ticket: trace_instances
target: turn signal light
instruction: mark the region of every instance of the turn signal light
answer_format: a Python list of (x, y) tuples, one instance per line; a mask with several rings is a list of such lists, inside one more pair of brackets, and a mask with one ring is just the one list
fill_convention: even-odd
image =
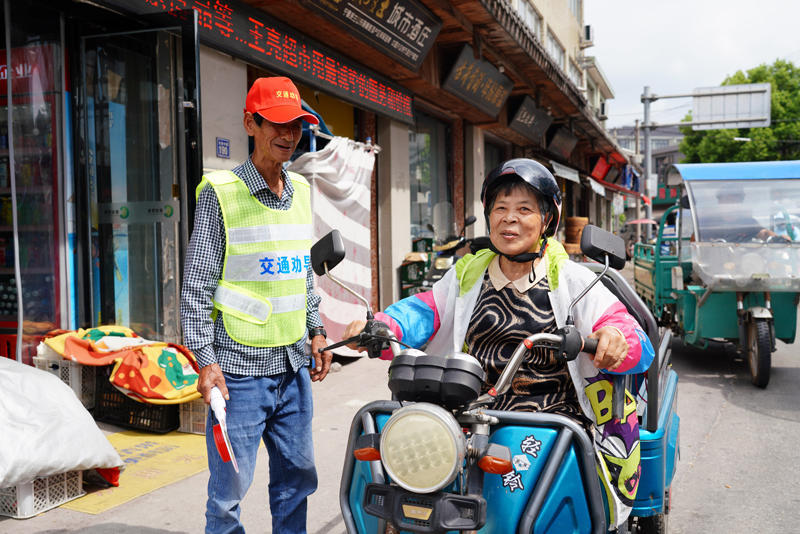
[(490, 456), (485, 456), (478, 461), (478, 466), (486, 473), (503, 475), (513, 471), (513, 466), (511, 460)]
[(354, 455), (357, 460), (364, 461), (377, 461), (381, 460), (381, 455), (379, 450), (373, 447), (368, 447), (354, 450)]

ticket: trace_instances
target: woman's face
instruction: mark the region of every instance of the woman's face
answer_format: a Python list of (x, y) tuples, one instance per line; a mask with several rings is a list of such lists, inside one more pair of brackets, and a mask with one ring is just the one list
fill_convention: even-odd
[(534, 193), (528, 187), (513, 189), (510, 194), (506, 195), (499, 193), (489, 215), (491, 242), (504, 254), (512, 256), (535, 251), (538, 242), (544, 227), (538, 201)]

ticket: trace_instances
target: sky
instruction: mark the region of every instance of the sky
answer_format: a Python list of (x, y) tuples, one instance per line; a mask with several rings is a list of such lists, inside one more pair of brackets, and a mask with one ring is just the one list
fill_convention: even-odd
[[(648, 84), (652, 94), (690, 94), (694, 88), (720, 85), (726, 77), (740, 70), (745, 71), (764, 63), (771, 64), (778, 58), (788, 59), (800, 66), (800, 0), (584, 0), (584, 23), (594, 26), (594, 46), (584, 50), (585, 56), (595, 56), (614, 91), (616, 97), (608, 103), (608, 128), (634, 124), (635, 119), (643, 120), (643, 105), (639, 98)], [(679, 122), (691, 108), (692, 98), (658, 100), (651, 105), (652, 121), (659, 123)]]

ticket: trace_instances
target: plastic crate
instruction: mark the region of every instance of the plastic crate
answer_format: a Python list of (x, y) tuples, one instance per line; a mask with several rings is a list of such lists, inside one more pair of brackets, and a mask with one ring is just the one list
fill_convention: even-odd
[(107, 372), (111, 371), (112, 366), (99, 367), (96, 379), (96, 389), (95, 408), (93, 414), (95, 420), (112, 424), (151, 431), (158, 433), (166, 433), (178, 429), (180, 425), (179, 406), (175, 404), (169, 405), (163, 405), (137, 402), (118, 391), (114, 385), (109, 382)]
[(20, 484), (14, 487), (0, 488), (0, 515), (21, 519), (29, 518), (84, 495), (86, 495), (82, 488), (82, 471), (72, 471), (43, 478), (38, 478), (30, 483)]
[(52, 360), (38, 357), (34, 357), (33, 361), (36, 368), (52, 373), (58, 377), (73, 390), (78, 398), (86, 409), (90, 409), (94, 407), (95, 403), (95, 391), (96, 367), (80, 365), (80, 363), (67, 360)]
[(205, 435), (207, 416), (208, 418), (208, 410), (209, 406), (201, 398), (192, 401), (180, 404), (180, 432)]

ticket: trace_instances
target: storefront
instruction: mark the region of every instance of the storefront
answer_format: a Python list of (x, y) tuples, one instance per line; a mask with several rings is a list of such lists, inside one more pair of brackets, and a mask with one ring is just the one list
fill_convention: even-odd
[[(209, 2), (198, 0), (106, 0), (66, 3), (49, 0), (23, 3), (6, 1), (1, 25), (6, 46), (0, 57), (3, 98), (0, 122), (0, 355), (31, 357), (40, 336), (51, 330), (120, 323), (151, 339), (181, 342), (179, 301), (182, 266), (194, 216), (194, 191), (204, 171), (234, 168), (247, 158), (251, 148), (241, 124), (242, 103), (252, 82), (259, 76), (284, 75), (294, 79), (305, 103), (321, 116), (332, 134), (382, 146), (373, 174), (368, 229), (373, 307), (385, 307), (400, 296), (398, 269), (416, 236), (431, 236), (440, 226), (459, 231), (466, 216), (475, 214), (479, 221), (467, 230), (468, 236), (485, 234), (479, 188), (489, 169), (509, 157), (533, 157), (554, 171), (566, 198), (566, 213), (610, 222), (610, 198), (595, 196), (585, 179), (591, 167), (588, 154), (614, 155), (606, 135), (565, 114), (567, 100), (529, 85), (529, 77), (495, 48), (489, 61), (480, 43), (458, 34), (473, 27), (466, 21), (417, 0), (396, 0), (388, 11), (363, 13), (315, 0), (303, 3)], [(444, 26), (451, 28), (442, 40), (437, 37)]]
[[(1, 56), (3, 97), (0, 129), (0, 354), (29, 361), (41, 336), (50, 331), (106, 324), (127, 325), (146, 338), (180, 342), (179, 301), (182, 264), (192, 225), (195, 188), (205, 170), (235, 167), (246, 159), (251, 148), (241, 125), (241, 107), (251, 82), (259, 75), (290, 75), (300, 62), (286, 50), (252, 66), (239, 45), (223, 47), (219, 40), (235, 42), (236, 21), (249, 13), (220, 12), (218, 5), (207, 14), (196, 8), (159, 15), (149, 2), (92, 3), (6, 3), (0, 26), (6, 46)], [(309, 42), (307, 64), (318, 83), (311, 86), (296, 78), (303, 98), (325, 112), (328, 126), (341, 136), (374, 134), (374, 115), (334, 97), (347, 93), (351, 100), (412, 123), (411, 94)], [(212, 29), (217, 39), (204, 39), (210, 46), (200, 44), (200, 33)], [(283, 29), (282, 46), (296, 41), (290, 30)], [(264, 38), (272, 39), (281, 28), (274, 26)], [(259, 43), (260, 35), (250, 35), (250, 44)], [(349, 80), (350, 89), (342, 89), (342, 80)], [(230, 27), (221, 28), (226, 16)], [(229, 52), (239, 47), (236, 58)]]

